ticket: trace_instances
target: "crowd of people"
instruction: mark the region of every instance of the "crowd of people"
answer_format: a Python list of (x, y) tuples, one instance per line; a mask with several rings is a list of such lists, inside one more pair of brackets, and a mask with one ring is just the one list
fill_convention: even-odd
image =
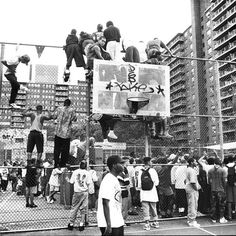
[[(30, 117), (31, 121), (30, 131), (27, 142), (27, 162), (24, 168), (16, 168), (17, 164), (23, 166), (23, 163), (15, 163), (11, 165), (5, 161), (0, 171), (1, 191), (7, 191), (8, 182), (11, 181), (13, 191), (20, 195), (25, 195), (26, 207), (33, 208), (38, 207), (35, 203), (35, 196), (42, 197), (50, 204), (54, 204), (56, 195), (60, 190), (61, 175), (67, 170), (70, 157), (77, 166), (72, 172), (70, 178), (66, 178), (67, 182), (73, 185), (73, 193), (72, 202), (68, 225), (68, 230), (73, 230), (78, 211), (80, 215), (79, 231), (85, 229), (87, 209), (97, 212), (97, 222), (102, 234), (124, 235), (124, 225), (129, 226), (128, 215), (142, 215), (145, 222), (144, 230), (149, 230), (153, 227), (160, 228), (158, 218), (171, 218), (176, 215), (187, 217), (187, 225), (195, 227), (200, 227), (196, 220), (199, 212), (210, 215), (212, 222), (225, 223), (235, 217), (236, 187), (235, 155), (230, 155), (224, 159), (223, 164), (215, 152), (210, 158), (206, 153), (200, 158), (193, 157), (192, 154), (183, 153), (179, 150), (176, 154), (164, 155), (152, 158), (148, 157), (136, 158), (130, 155), (122, 157), (115, 155), (109, 157), (106, 161), (107, 169), (98, 173), (91, 163), (89, 168), (85, 159), (86, 143), (78, 143), (71, 139), (72, 123), (77, 121), (75, 109), (71, 105), (71, 99), (65, 99), (63, 106), (59, 107), (53, 112), (47, 111), (43, 113), (43, 108), (40, 104), (36, 106), (36, 111), (30, 108), (22, 112), (22, 117)], [(81, 31), (79, 39), (76, 35), (77, 31), (72, 29), (66, 40), (65, 50), (67, 61), (64, 76), (64, 82), (69, 80), (71, 66), (73, 58), (77, 67), (82, 67), (87, 70), (86, 75), (88, 79), (92, 79), (94, 59), (109, 60), (115, 60), (119, 57), (121, 36), (120, 30), (109, 20), (104, 31), (100, 23), (97, 28), (97, 32), (91, 34)], [(29, 55), (24, 55), (13, 61), (2, 60), (2, 62), (7, 68), (5, 75), (12, 87), (9, 105), (13, 108), (20, 108), (14, 103), (20, 86), (15, 75), (16, 66), (21, 62), (27, 65), (30, 60)], [(44, 120), (55, 120), (54, 155), (53, 161), (49, 159), (41, 160), (44, 146), (44, 138), (42, 132)], [(173, 57), (171, 52), (160, 39), (155, 38), (148, 42), (146, 49), (147, 60), (141, 62), (148, 64), (162, 64), (161, 48), (165, 49)], [(114, 130), (115, 121), (111, 115), (98, 114), (93, 116), (101, 125), (104, 141), (108, 142), (108, 138), (117, 139)], [(158, 116), (154, 119), (150, 119), (151, 138), (170, 137), (166, 128), (167, 120)], [(125, 53), (123, 61), (141, 63), (138, 49), (132, 45), (124, 49)], [(37, 158), (31, 158), (35, 145), (37, 149)], [(89, 142), (93, 145), (95, 141), (93, 137)], [(86, 63), (83, 56), (86, 56)]]

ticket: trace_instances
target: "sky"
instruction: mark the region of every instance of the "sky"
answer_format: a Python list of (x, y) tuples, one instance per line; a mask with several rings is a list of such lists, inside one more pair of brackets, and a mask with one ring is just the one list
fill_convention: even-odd
[(191, 24), (191, 19), (190, 0), (115, 0), (91, 0), (89, 1), (83, 0), (1, 0), (1, 12), (0, 17), (1, 23), (0, 42), (7, 42), (30, 43), (44, 45), (50, 45), (61, 46), (65, 44), (65, 40), (67, 36), (73, 28), (77, 29), (77, 32), (84, 31), (91, 33), (95, 32), (98, 23), (103, 24), (105, 30), (106, 21), (111, 20), (120, 30), (122, 39), (131, 41), (134, 40), (141, 41), (146, 41), (155, 37), (159, 38), (166, 43), (172, 39), (177, 33), (185, 31)]

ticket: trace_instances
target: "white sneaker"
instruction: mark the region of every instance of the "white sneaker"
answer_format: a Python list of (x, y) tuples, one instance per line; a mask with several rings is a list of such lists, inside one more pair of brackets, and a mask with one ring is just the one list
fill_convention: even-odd
[(50, 199), (49, 196), (46, 196), (46, 200), (49, 204), (50, 203)]
[(196, 222), (198, 221), (191, 221), (193, 222), (189, 222), (188, 225), (192, 227), (196, 227), (199, 228), (200, 226), (201, 225)]
[(22, 85), (21, 84), (20, 89), (26, 92), (30, 91), (29, 90), (26, 86)]
[(110, 130), (108, 134), (108, 137), (113, 139), (117, 139), (117, 136), (115, 135), (113, 130)]
[(109, 139), (104, 139), (103, 143), (105, 143), (105, 144), (110, 142), (107, 140)]
[(159, 222), (153, 222), (152, 224), (151, 222), (151, 227), (158, 228), (159, 228)]
[(150, 231), (151, 227), (150, 229), (150, 224), (145, 224), (143, 229), (149, 231)]
[(223, 224), (228, 222), (223, 216), (221, 219), (220, 217), (219, 223)]
[(15, 109), (20, 109), (21, 107), (14, 103), (10, 103), (12, 104), (9, 104), (9, 106)]

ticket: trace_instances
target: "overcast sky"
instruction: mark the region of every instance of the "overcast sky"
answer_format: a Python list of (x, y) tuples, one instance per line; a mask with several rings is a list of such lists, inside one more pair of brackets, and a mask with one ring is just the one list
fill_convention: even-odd
[(127, 40), (141, 40), (146, 41), (156, 36), (166, 43), (174, 37), (177, 33), (182, 32), (191, 25), (191, 21), (190, 0), (115, 0), (46, 0), (1, 0), (1, 12), (0, 17), (1, 23), (0, 42), (8, 42), (31, 43), (45, 45), (56, 45), (61, 46), (65, 44), (66, 37), (73, 27), (79, 32), (84, 31), (91, 33), (96, 31), (96, 27), (98, 23), (103, 24), (104, 28), (107, 21), (111, 20), (120, 30), (122, 37)]

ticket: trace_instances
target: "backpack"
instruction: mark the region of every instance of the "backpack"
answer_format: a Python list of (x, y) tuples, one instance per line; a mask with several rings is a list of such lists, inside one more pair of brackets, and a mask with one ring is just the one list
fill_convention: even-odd
[(227, 182), (229, 186), (234, 186), (234, 184), (236, 181), (235, 166), (235, 165), (231, 167), (227, 167), (228, 169), (228, 171)]
[(149, 171), (150, 168), (149, 168), (145, 170), (142, 170), (141, 179), (141, 189), (147, 191), (152, 189), (154, 184), (153, 180), (151, 178)]

